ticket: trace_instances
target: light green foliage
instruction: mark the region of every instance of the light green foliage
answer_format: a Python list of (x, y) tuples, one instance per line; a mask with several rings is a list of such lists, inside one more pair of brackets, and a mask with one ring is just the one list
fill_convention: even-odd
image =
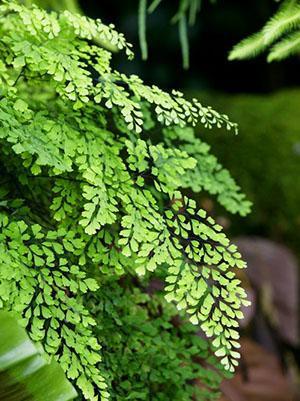
[[(249, 205), (229, 175), (194, 137), (191, 126), (199, 122), (209, 128), (213, 126), (236, 130), (236, 126), (229, 119), (196, 100), (188, 101), (178, 92), (167, 93), (154, 86), (147, 86), (136, 76), (126, 76), (111, 67), (111, 51), (118, 49), (132, 57), (131, 46), (112, 27), (69, 12), (49, 14), (35, 7), (27, 8), (10, 1), (0, 6), (0, 137), (1, 144), (0, 230), (0, 299), (3, 308), (18, 312), (31, 338), (42, 343), (48, 354), (55, 357), (86, 400), (107, 400), (120, 379), (104, 367), (109, 357), (105, 348), (101, 349), (104, 339), (97, 326), (99, 317), (94, 310), (101, 303), (107, 280), (116, 281), (115, 285), (122, 291), (126, 277), (138, 285), (148, 281), (148, 275), (161, 276), (163, 270), (167, 284), (165, 294), (169, 302), (174, 301), (179, 309), (187, 312), (193, 324), (199, 324), (208, 337), (213, 337), (212, 346), (226, 370), (233, 371), (238, 359), (238, 319), (243, 318), (239, 307), (248, 303), (233, 270), (246, 267), (235, 246), (231, 245), (220, 227), (197, 206), (194, 200), (183, 195), (179, 189), (191, 187), (195, 192), (203, 189), (217, 195), (224, 206), (243, 215), (248, 211)], [(126, 289), (126, 293), (138, 309), (139, 297), (133, 284)], [(214, 373), (205, 369), (204, 382), (207, 386)], [(185, 398), (191, 400), (192, 388), (188, 387)], [(93, 307), (89, 301), (93, 291), (95, 302)], [(206, 359), (207, 345), (201, 355)], [(184, 390), (178, 388), (178, 400)], [(167, 399), (167, 393), (156, 399)], [(197, 340), (187, 338), (187, 344)], [(137, 399), (134, 392), (129, 398)], [(186, 356), (192, 360), (193, 352)], [(111, 387), (106, 377), (111, 377)], [(213, 391), (207, 398), (215, 396)]]
[(81, 11), (78, 0), (20, 0), (19, 3), (21, 3), (27, 6), (31, 6), (35, 4), (40, 7), (49, 10), (62, 11), (67, 10), (73, 13), (81, 13)]
[(293, 55), (300, 54), (300, 4), (299, 0), (284, 0), (280, 6), (278, 11), (266, 24), (261, 31), (243, 40), (233, 48), (229, 56), (229, 60), (239, 59), (243, 59), (255, 57), (268, 49), (270, 49), (268, 57), (268, 61), (279, 61)]
[(224, 169), (218, 161), (216, 157), (210, 154), (210, 148), (208, 144), (203, 142), (200, 138), (195, 137), (194, 129), (188, 128), (183, 129), (179, 127), (174, 127), (171, 129), (164, 129), (167, 143), (171, 146), (172, 141), (179, 141), (177, 146), (191, 156), (197, 162), (195, 168), (188, 170), (183, 179), (182, 187), (187, 188), (191, 188), (196, 193), (204, 190), (213, 195), (217, 195), (218, 202), (227, 209), (231, 213), (238, 213), (243, 216), (247, 215), (250, 211), (251, 203), (245, 199), (245, 195), (239, 191), (241, 190), (231, 176), (228, 170)]
[(95, 383), (100, 389), (105, 387), (104, 380), (95, 366), (101, 359), (99, 352), (100, 347), (97, 340), (93, 335), (92, 327), (96, 323), (80, 300), (87, 291), (93, 291), (99, 287), (93, 278), (86, 278), (86, 273), (73, 263), (71, 255), (79, 255), (75, 260), (80, 264), (80, 254), (85, 244), (70, 231), (64, 232), (63, 228), (55, 232), (49, 230), (45, 235), (40, 225), (34, 224), (29, 228), (23, 220), (9, 221), (7, 216), (2, 213), (1, 218), (1, 304), (6, 308), (22, 314), (22, 322), (32, 339), (42, 343), (46, 352), (51, 355), (55, 355), (70, 379), (76, 379), (77, 384), (88, 399), (93, 392), (90, 382)]

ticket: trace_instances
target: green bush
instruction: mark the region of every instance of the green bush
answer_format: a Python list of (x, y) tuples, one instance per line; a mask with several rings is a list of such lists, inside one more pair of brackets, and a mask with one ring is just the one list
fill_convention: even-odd
[(97, 322), (96, 333), (97, 337), (101, 339), (103, 350), (103, 367), (107, 374), (106, 379), (109, 385), (112, 400), (120, 401), (127, 400), (180, 401), (201, 400), (214, 400), (218, 398), (221, 381), (223, 377), (221, 367), (211, 353), (210, 345), (204, 338), (199, 336), (199, 328), (186, 321), (184, 314), (178, 312), (175, 306), (165, 301), (162, 291), (154, 290), (157, 285), (161, 288), (161, 282), (151, 283), (148, 288), (133, 286), (131, 280), (124, 280), (121, 287), (118, 282), (106, 282), (100, 296), (91, 294), (88, 301), (88, 305)]
[(211, 103), (214, 107), (218, 107), (230, 114), (239, 124), (239, 135), (233, 140), (231, 135), (223, 136), (216, 129), (211, 132), (203, 131), (202, 127), (198, 128), (199, 136), (208, 142), (220, 160), (231, 172), (253, 203), (252, 213), (246, 219), (232, 218), (234, 233), (247, 233), (264, 235), (274, 239), (284, 241), (293, 246), (295, 250), (299, 252), (300, 235), (300, 135), (300, 91), (293, 89), (267, 95), (229, 95), (201, 93), (202, 98)]

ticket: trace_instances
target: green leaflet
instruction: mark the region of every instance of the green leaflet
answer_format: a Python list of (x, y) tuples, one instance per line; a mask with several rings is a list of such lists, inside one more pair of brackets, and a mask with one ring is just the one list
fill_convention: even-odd
[(180, 141), (178, 145), (179, 149), (184, 151), (195, 159), (197, 163), (195, 168), (189, 170), (184, 176), (182, 186), (185, 188), (191, 188), (196, 193), (204, 190), (212, 195), (216, 195), (219, 203), (232, 213), (238, 213), (243, 216), (250, 212), (251, 204), (241, 192), (239, 187), (231, 176), (229, 171), (223, 168), (214, 155), (210, 154), (210, 147), (200, 139), (195, 137), (193, 129), (185, 128), (175, 127), (171, 129), (164, 129), (166, 143), (170, 145), (175, 139)]
[[(127, 76), (111, 68), (111, 46), (116, 47), (132, 57), (130, 47), (121, 34), (97, 21), (69, 13), (48, 13), (35, 7), (27, 8), (10, 1), (0, 6), (0, 114), (1, 172), (0, 189), (0, 301), (3, 308), (15, 311), (32, 339), (42, 343), (46, 352), (58, 361), (83, 397), (88, 400), (105, 400), (115, 396), (112, 382), (119, 380), (134, 400), (137, 392), (131, 382), (123, 383), (123, 378), (106, 363), (110, 359), (107, 328), (113, 321), (117, 328), (121, 320), (113, 315), (115, 308), (122, 308), (122, 290), (133, 302), (127, 316), (133, 330), (137, 308), (142, 315), (149, 306), (148, 301), (140, 303), (147, 292), (148, 277), (166, 280), (166, 299), (174, 302), (214, 341), (203, 349), (199, 348), (202, 358), (210, 362), (209, 347), (213, 347), (225, 368), (232, 372), (238, 360), (238, 321), (241, 317), (240, 306), (247, 303), (244, 291), (232, 270), (245, 267), (240, 255), (217, 224), (199, 208), (194, 200), (183, 195), (182, 188), (191, 188), (194, 193), (204, 189), (218, 196), (219, 201), (230, 211), (246, 214), (250, 206), (230, 176), (209, 153), (204, 144), (194, 137), (192, 126), (198, 122), (207, 127), (215, 126), (236, 130), (236, 125), (225, 116), (202, 104), (197, 100), (187, 101), (180, 92), (167, 93), (154, 86), (147, 86), (136, 76)], [(178, 386), (176, 396), (178, 400), (192, 400), (194, 387), (187, 383), (193, 375), (187, 367), (185, 380), (181, 377), (183, 393)], [(99, 316), (96, 306), (102, 304), (107, 282), (114, 283), (109, 302), (107, 325)], [(164, 327), (159, 322), (156, 337), (166, 344), (177, 341), (176, 335), (164, 342), (169, 322), (175, 315), (175, 311), (165, 316)], [(121, 358), (125, 340), (119, 332), (119, 344), (114, 345), (117, 358)], [(212, 370), (201, 370), (201, 379), (208, 386)], [(168, 389), (158, 388), (157, 400), (166, 400)], [(191, 360), (195, 351), (185, 354), (195, 372), (200, 373)], [(165, 311), (168, 305), (161, 294), (157, 302)], [(154, 342), (149, 340), (150, 353), (157, 353)], [(202, 399), (214, 399), (216, 392), (204, 394)], [(186, 344), (194, 343), (187, 328)], [(139, 373), (139, 367), (133, 364), (132, 369)], [(147, 314), (152, 331), (151, 313)], [(162, 368), (156, 360), (154, 369)], [(213, 358), (213, 365), (221, 368)]]
[(65, 232), (62, 228), (58, 231), (49, 231), (45, 235), (39, 225), (33, 225), (31, 229), (22, 221), (9, 221), (3, 213), (1, 217), (1, 252), (0, 261), (1, 295), (2, 305), (7, 309), (17, 311), (22, 317), (21, 321), (34, 341), (41, 341), (47, 353), (55, 356), (67, 374), (67, 378), (73, 379), (88, 399), (93, 396), (94, 390), (91, 386), (93, 382), (97, 387), (104, 380), (95, 367), (102, 360), (99, 353), (100, 345), (92, 333), (92, 326), (96, 323), (82, 304), (82, 296), (88, 291), (95, 291), (98, 287), (97, 282), (91, 278), (86, 278), (86, 273), (76, 266), (71, 255), (80, 255), (85, 244), (71, 232)]

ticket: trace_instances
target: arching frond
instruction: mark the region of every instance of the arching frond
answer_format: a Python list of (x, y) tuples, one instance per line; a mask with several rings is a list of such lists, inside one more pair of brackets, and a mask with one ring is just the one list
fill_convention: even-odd
[[(133, 56), (130, 44), (111, 26), (68, 11), (49, 13), (35, 6), (28, 8), (15, 1), (4, 0), (0, 7), (0, 307), (17, 314), (32, 340), (41, 342), (48, 355), (57, 360), (83, 399), (94, 401), (136, 399), (135, 394), (145, 387), (161, 388), (161, 399), (192, 400), (194, 396), (193, 380), (200, 371), (193, 364), (193, 351), (185, 352), (187, 365), (194, 368), (170, 373), (169, 362), (176, 355), (176, 365), (181, 367), (182, 361), (174, 345), (178, 331), (169, 339), (161, 325), (172, 329), (171, 317), (180, 314), (188, 326), (184, 344), (193, 344), (191, 324), (198, 325), (211, 340), (204, 340), (205, 350), (197, 348), (205, 362), (213, 363), (214, 367), (232, 372), (239, 363), (239, 320), (244, 316), (240, 307), (248, 305), (247, 295), (236, 275), (237, 270), (247, 267), (241, 255), (216, 222), (198, 204), (198, 192), (205, 191), (216, 197), (228, 211), (242, 215), (248, 214), (250, 205), (231, 176), (210, 153), (209, 148), (194, 136), (193, 126), (198, 123), (209, 128), (215, 127), (236, 131), (236, 126), (229, 118), (194, 99), (188, 100), (178, 91), (166, 92), (154, 85), (146, 85), (137, 75), (128, 75), (114, 69), (111, 62), (113, 49), (123, 50), (130, 60)], [(165, 347), (164, 360), (149, 379), (148, 370), (140, 371), (143, 363), (123, 365), (124, 359), (131, 353), (136, 356), (144, 346), (140, 339), (141, 317), (149, 322), (145, 327), (147, 343), (152, 347), (150, 354), (159, 356)], [(158, 309), (172, 312), (155, 323), (147, 289), (153, 279), (167, 282), (157, 297)], [(214, 399), (215, 391), (207, 392), (216, 381), (212, 369), (201, 366), (206, 394), (197, 397), (204, 401)], [(127, 293), (132, 302), (125, 319), (116, 315), (125, 308)], [(152, 334), (157, 339), (156, 344), (149, 339)], [(219, 360), (209, 358), (213, 351)], [(145, 0), (142, 4), (144, 14), (146, 4)]]

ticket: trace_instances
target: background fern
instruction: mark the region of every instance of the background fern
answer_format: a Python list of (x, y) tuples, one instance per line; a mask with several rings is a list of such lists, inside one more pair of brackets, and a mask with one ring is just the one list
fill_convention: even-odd
[(266, 24), (261, 31), (243, 40), (233, 48), (229, 55), (229, 60), (250, 58), (254, 57), (269, 49), (268, 61), (278, 61), (300, 53), (300, 4), (298, 0), (284, 0), (280, 6), (278, 11)]

